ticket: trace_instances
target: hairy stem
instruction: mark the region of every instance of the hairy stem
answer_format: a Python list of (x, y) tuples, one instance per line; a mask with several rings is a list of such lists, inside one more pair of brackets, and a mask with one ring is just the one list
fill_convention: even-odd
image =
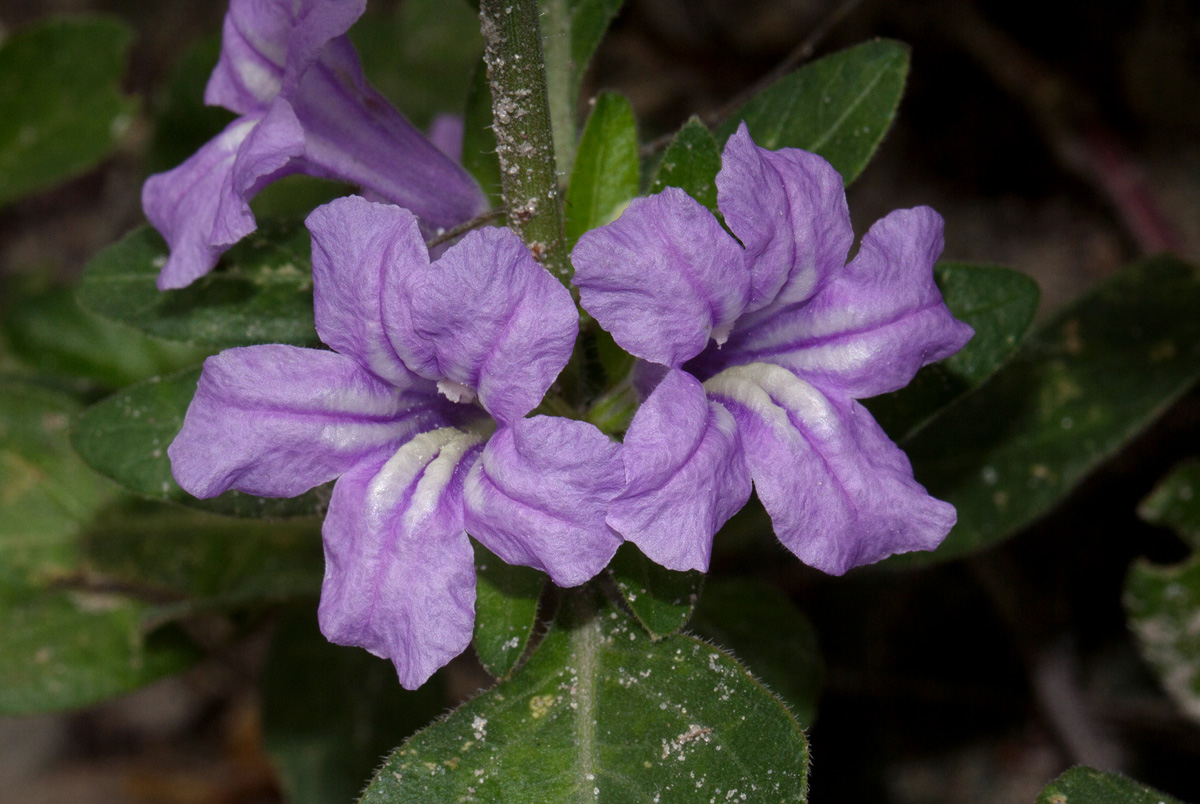
[(535, 257), (566, 285), (570, 281), (571, 273), (566, 251), (562, 202), (559, 192), (537, 0), (480, 0), (481, 29), (485, 45), (485, 57), (493, 100), (493, 123), (501, 172), (503, 198), (509, 213), (509, 224), (523, 239)]

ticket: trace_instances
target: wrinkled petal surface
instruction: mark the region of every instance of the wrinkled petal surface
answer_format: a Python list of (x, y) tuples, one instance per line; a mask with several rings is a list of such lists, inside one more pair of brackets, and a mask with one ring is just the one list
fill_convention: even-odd
[[(578, 315), (568, 290), (535, 261), (520, 238), (509, 229), (489, 228), (470, 232), (431, 266), (412, 278), (410, 285), (413, 332), (428, 344), (430, 360), (411, 367), (438, 381), (445, 392), (455, 398), (477, 392), (480, 403), (501, 423), (512, 423), (536, 407), (569, 359), (578, 330)], [(419, 353), (416, 346), (400, 354)]]
[(220, 105), (242, 115), (261, 114), (286, 83), (293, 88), (300, 75), (318, 58), (321, 48), (330, 40), (345, 33), (365, 10), (365, 0), (302, 0), (298, 3), (288, 0), (231, 0), (223, 25), (222, 52), (206, 89), (205, 100), (210, 105)]
[(239, 118), (177, 168), (149, 177), (142, 190), (143, 212), (168, 243), (171, 253), (156, 282), (160, 290), (184, 287), (211, 270), (228, 247), (257, 228), (248, 201), (267, 183), (297, 170), (296, 158), (304, 152), (304, 134), (289, 105), (277, 100), (262, 119)]
[(507, 563), (531, 566), (547, 572), (557, 585), (567, 587), (582, 584), (606, 566), (622, 540), (604, 521), (608, 505), (624, 483), (619, 447), (589, 423), (540, 416), (517, 421), (496, 431), (467, 478), (465, 494), (467, 532)]
[(229, 243), (213, 242), (213, 232), (222, 203), (225, 199), (233, 216), (220, 227), (229, 234), (243, 230), (233, 241), (252, 231), (255, 226), (252, 215), (248, 223), (236, 204), (237, 199), (232, 187), (232, 169), (240, 146), (256, 125), (256, 120), (243, 118), (235, 121), (183, 163), (172, 170), (151, 176), (143, 185), (142, 204), (146, 216), (168, 243), (170, 255), (157, 280), (159, 290), (184, 287), (212, 269)]
[(748, 310), (791, 304), (810, 298), (844, 263), (854, 238), (841, 177), (821, 156), (798, 149), (769, 150), (755, 145), (744, 122), (726, 144), (722, 158), (722, 167), (717, 177), (718, 205), (728, 225), (745, 247), (745, 261), (753, 280)]
[(608, 523), (654, 561), (671, 570), (708, 570), (714, 533), (750, 499), (751, 483), (734, 418), (720, 405), (709, 401), (699, 381), (685, 372), (672, 369), (638, 410), (622, 443), (626, 486), (610, 507)]
[(231, 489), (271, 497), (295, 496), (381, 454), (389, 454), (417, 433), (457, 421), (454, 410), (426, 384), (403, 391), (382, 382), (351, 359), (332, 352), (281, 345), (261, 345), (227, 350), (208, 358), (180, 432), (168, 449), (175, 478), (186, 491), (203, 499)]
[(928, 206), (893, 212), (875, 224), (864, 237), (857, 257), (836, 275), (808, 302), (740, 323), (722, 350), (708, 352), (698, 362), (702, 376), (728, 366), (765, 360), (785, 367), (828, 393), (862, 399), (906, 386), (919, 368), (957, 352), (970, 338), (974, 330), (951, 315), (934, 281), (933, 266), (942, 249), (942, 219)]
[(391, 205), (372, 203), (357, 197), (346, 197), (323, 205), (310, 214), (306, 222), (312, 237), (315, 324), (322, 341), (340, 353), (352, 357), (382, 379), (399, 386), (410, 385), (416, 377), (392, 345), (387, 332), (411, 328), (406, 282), (410, 276), (428, 267), (429, 257), (415, 218), (410, 212)]
[(323, 529), (326, 563), (319, 613), (321, 631), (335, 644), (359, 646), (394, 662), (402, 685), (414, 690), (471, 642), (474, 618), (475, 580), (473, 551), (463, 526), (462, 485), (466, 472), (482, 447), (482, 437), (448, 427), (418, 435), (385, 461), (366, 461), (342, 476), (336, 483)]
[(721, 343), (745, 307), (750, 291), (750, 276), (743, 263), (742, 250), (707, 209), (678, 188), (669, 188), (651, 198), (635, 199), (616, 222), (583, 234), (571, 255), (582, 305), (627, 352), (652, 362), (675, 367), (701, 352), (711, 338)]
[(755, 488), (773, 522), (775, 532), (785, 546), (809, 565), (834, 575), (903, 552), (934, 549), (957, 520), (953, 506), (930, 497), (913, 478), (911, 467), (904, 453), (890, 441), (865, 408), (852, 400), (833, 400), (784, 369), (768, 364), (755, 364), (728, 369), (705, 383), (710, 396), (728, 409), (737, 422)]

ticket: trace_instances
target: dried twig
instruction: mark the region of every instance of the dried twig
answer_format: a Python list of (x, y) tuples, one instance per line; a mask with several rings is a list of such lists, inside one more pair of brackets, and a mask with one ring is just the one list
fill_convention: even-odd
[(508, 213), (505, 207), (497, 207), (452, 228), (441, 232), (426, 242), (426, 248), (432, 248), (446, 242), (494, 220), (504, 217)]

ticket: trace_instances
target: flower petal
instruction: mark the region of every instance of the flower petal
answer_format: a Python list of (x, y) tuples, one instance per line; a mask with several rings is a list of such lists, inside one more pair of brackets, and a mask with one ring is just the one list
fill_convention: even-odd
[(347, 37), (339, 37), (327, 42), (318, 59), (298, 80), (294, 91), (284, 91), (306, 133), (305, 173), (355, 184), (417, 214), (426, 235), (461, 224), (488, 208), (487, 200), (473, 178), (453, 159), (442, 152), (366, 82), (358, 57)]
[(328, 481), (357, 464), (393, 450), (419, 432), (450, 423), (453, 412), (428, 384), (404, 390), (389, 386), (361, 368), (354, 360), (328, 351), (278, 345), (261, 345), (227, 350), (207, 360), (180, 432), (168, 449), (174, 475), (185, 491), (205, 499), (232, 488), (263, 496), (293, 496)]
[(919, 368), (957, 352), (971, 338), (973, 330), (950, 314), (934, 281), (933, 266), (942, 248), (942, 219), (928, 206), (893, 212), (875, 224), (864, 237), (858, 255), (808, 302), (738, 328), (722, 352), (703, 356), (710, 370), (762, 360), (782, 365), (828, 393), (862, 399), (906, 386)]
[(151, 176), (143, 186), (142, 203), (146, 216), (167, 242), (171, 253), (156, 282), (160, 290), (185, 287), (211, 270), (228, 247), (256, 229), (256, 222), (248, 202), (266, 184), (298, 169), (295, 159), (304, 152), (304, 134), (286, 101), (276, 101), (263, 119), (239, 118), (182, 164), (172, 170)]
[[(212, 233), (223, 196), (232, 194), (231, 173), (237, 150), (256, 125), (257, 120), (244, 118), (235, 121), (183, 163), (172, 170), (151, 176), (143, 186), (142, 203), (146, 216), (168, 243), (170, 256), (156, 281), (160, 290), (184, 287), (213, 268), (228, 244), (212, 242)], [(227, 232), (245, 228), (244, 234), (255, 229), (252, 216), (247, 229), (244, 216), (236, 213), (234, 219), (222, 226)]]
[(519, 420), (496, 431), (468, 476), (465, 491), (467, 531), (507, 563), (531, 566), (546, 571), (558, 586), (575, 586), (588, 580), (606, 566), (622, 540), (604, 521), (609, 502), (621, 488), (623, 476), (619, 447), (589, 423), (558, 418), (541, 416)]
[(471, 643), (474, 618), (475, 579), (472, 547), (464, 529), (461, 498), (463, 479), (482, 447), (481, 437), (448, 427), (418, 435), (389, 458), (364, 462), (343, 475), (336, 483), (323, 529), (326, 563), (319, 613), (322, 632), (333, 643), (358, 646), (394, 662), (402, 685), (413, 690)]
[(809, 298), (844, 262), (854, 238), (841, 177), (820, 155), (789, 148), (772, 151), (755, 145), (744, 122), (726, 144), (722, 158), (722, 168), (717, 177), (718, 206), (731, 230), (745, 246), (745, 260), (753, 278), (748, 311), (799, 302)]
[(365, 10), (365, 0), (303, 0), (298, 4), (288, 0), (231, 0), (223, 25), (222, 48), (219, 60), (206, 88), (205, 101), (210, 105), (219, 105), (243, 115), (260, 115), (285, 84), (294, 87), (298, 78), (318, 58), (321, 48), (330, 40), (345, 33)]
[(610, 507), (607, 522), (654, 561), (671, 570), (708, 570), (714, 533), (750, 499), (751, 482), (734, 419), (721, 405), (709, 402), (699, 381), (684, 371), (671, 370), (637, 412), (622, 444), (626, 486)]
[(583, 234), (571, 254), (582, 304), (627, 352), (649, 361), (675, 367), (702, 351), (710, 338), (722, 343), (747, 301), (751, 279), (743, 264), (742, 251), (707, 209), (678, 188), (668, 188), (656, 196), (634, 200), (616, 222)]
[(464, 118), (460, 115), (448, 113), (442, 113), (435, 115), (429, 126), (427, 137), (439, 150), (457, 163), (461, 163), (462, 152), (465, 133), (465, 125)]
[(937, 547), (957, 519), (953, 506), (930, 497), (913, 478), (910, 462), (859, 403), (827, 397), (816, 388), (777, 366), (762, 363), (732, 368), (708, 380), (705, 386), (711, 397), (729, 409), (738, 424), (756, 491), (771, 517), (779, 539), (805, 563), (832, 574), (841, 574), (854, 567), (878, 561), (892, 554)]
[(489, 228), (471, 232), (411, 282), (412, 323), (416, 335), (431, 345), (433, 362), (425, 367), (427, 377), (450, 383), (454, 394), (477, 392), (482, 405), (501, 423), (512, 423), (536, 407), (569, 359), (578, 330), (578, 314), (568, 290), (535, 261), (521, 239), (509, 229)]
[(416, 375), (409, 369), (388, 338), (388, 331), (411, 327), (406, 299), (408, 277), (428, 267), (429, 257), (415, 218), (409, 211), (351, 196), (337, 199), (316, 209), (306, 220), (312, 239), (315, 324), (322, 341), (343, 355), (352, 357), (379, 377), (401, 387), (410, 384)]

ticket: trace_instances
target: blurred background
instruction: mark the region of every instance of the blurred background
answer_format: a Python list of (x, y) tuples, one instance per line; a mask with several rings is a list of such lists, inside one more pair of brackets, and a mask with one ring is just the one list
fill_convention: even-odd
[[(802, 61), (881, 35), (913, 46), (908, 89), (892, 132), (848, 196), (857, 232), (893, 208), (929, 203), (947, 219), (946, 258), (1006, 265), (1034, 277), (1042, 289), (1042, 316), (1139, 256), (1166, 251), (1200, 262), (1200, 5), (1179, 0), (1033, 3), (1022, 0), (860, 0), (629, 0), (593, 62), (585, 93), (618, 90), (632, 100), (646, 142), (675, 130), (691, 114), (716, 115), (785, 60)], [(1136, 506), (1173, 463), (1200, 451), (1200, 396), (1193, 391), (1037, 525), (999, 547), (959, 561), (919, 570), (864, 569), (838, 580), (789, 561), (764, 562), (762, 572), (813, 619), (825, 664), (824, 689), (812, 730), (811, 802), (1031, 803), (1046, 782), (1074, 763), (1122, 770), (1185, 800), (1200, 801), (1200, 726), (1182, 716), (1141, 662), (1121, 608), (1122, 582), (1133, 558), (1172, 562), (1188, 554), (1174, 534), (1137, 519)], [(193, 670), (116, 701), (77, 713), (0, 720), (0, 790), (18, 802), (218, 804), (283, 800), (260, 736), (257, 689), (270, 623), (249, 632)], [(0, 1), (0, 30), (7, 33), (50, 14), (99, 11), (120, 16), (136, 28), (125, 87), (142, 105), (116, 155), (79, 179), (0, 209), (0, 279), (8, 288), (71, 281), (93, 254), (142, 222), (138, 193), (145, 175), (180, 162), (212, 129), (180, 134), (173, 152), (159, 132), (180, 103), (179, 87), (200, 88), (213, 62), (224, 2), (131, 0)], [(428, 98), (405, 107), (402, 78), (382, 76), (377, 82), (421, 125), (438, 109)], [(450, 697), (469, 694), (483, 677), (467, 658), (451, 669)], [(736, 523), (762, 553), (782, 552), (759, 522)], [(741, 553), (727, 550), (713, 572), (737, 569)], [(372, 13), (389, 14), (401, 3), (371, 0)], [(211, 110), (205, 124), (219, 126), (230, 117)]]

